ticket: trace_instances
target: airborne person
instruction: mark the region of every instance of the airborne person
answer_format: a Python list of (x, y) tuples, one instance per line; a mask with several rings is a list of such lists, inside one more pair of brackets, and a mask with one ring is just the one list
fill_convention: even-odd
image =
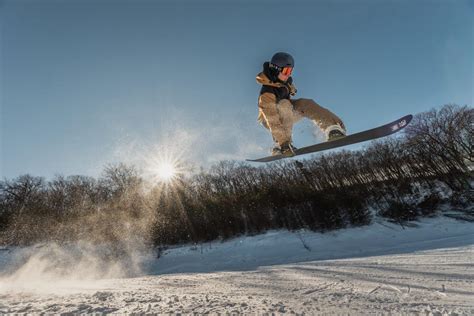
[(291, 75), (294, 65), (294, 59), (289, 53), (279, 52), (272, 56), (270, 62), (263, 63), (263, 71), (257, 75), (256, 79), (258, 83), (262, 85), (258, 102), (259, 112), (258, 121), (271, 132), (275, 145), (272, 151), (272, 155), (277, 155), (282, 154), (286, 156), (293, 156), (296, 149), (292, 143), (292, 125), (304, 117), (313, 121), (315, 125), (325, 133), (327, 140), (331, 141), (346, 136), (346, 129), (341, 119), (327, 109), (322, 107), (311, 99), (290, 99), (297, 91), (292, 79)]

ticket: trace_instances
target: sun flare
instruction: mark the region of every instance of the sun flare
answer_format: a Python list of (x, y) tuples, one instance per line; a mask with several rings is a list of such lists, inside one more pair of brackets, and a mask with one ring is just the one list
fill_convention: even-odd
[(192, 171), (188, 162), (187, 164), (183, 158), (184, 154), (181, 147), (171, 144), (163, 144), (155, 147), (144, 156), (144, 175), (146, 179), (156, 184), (161, 188), (167, 188), (179, 186), (182, 179)]
[(176, 176), (177, 172), (176, 168), (172, 163), (168, 162), (161, 162), (157, 167), (156, 173), (159, 179), (163, 181), (169, 181), (173, 180)]

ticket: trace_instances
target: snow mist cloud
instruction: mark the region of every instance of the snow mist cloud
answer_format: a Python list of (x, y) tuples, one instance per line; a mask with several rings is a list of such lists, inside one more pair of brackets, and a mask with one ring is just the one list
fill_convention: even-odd
[(80, 241), (66, 245), (60, 245), (56, 243), (41, 244), (24, 248), (12, 249), (8, 255), (2, 255), (3, 261), (3, 267), (0, 276), (0, 292), (26, 292), (62, 294), (87, 291), (88, 290), (94, 291), (107, 286), (107, 279), (140, 276), (144, 263), (149, 259), (141, 250), (127, 249), (125, 255), (117, 256), (111, 244), (94, 245), (90, 243)]

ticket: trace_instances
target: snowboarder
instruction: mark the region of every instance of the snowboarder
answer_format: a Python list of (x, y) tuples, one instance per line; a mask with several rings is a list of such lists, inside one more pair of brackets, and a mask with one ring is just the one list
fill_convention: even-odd
[(293, 156), (296, 149), (292, 143), (292, 132), (293, 124), (305, 117), (313, 121), (315, 125), (324, 132), (328, 141), (344, 137), (346, 134), (346, 129), (341, 119), (327, 109), (322, 107), (311, 99), (290, 99), (297, 91), (292, 79), (291, 74), (294, 67), (294, 59), (290, 54), (282, 52), (275, 53), (270, 61), (263, 64), (263, 71), (257, 75), (256, 79), (258, 83), (262, 85), (258, 102), (259, 111), (258, 120), (261, 124), (271, 132), (275, 145), (272, 151), (272, 155), (278, 155)]

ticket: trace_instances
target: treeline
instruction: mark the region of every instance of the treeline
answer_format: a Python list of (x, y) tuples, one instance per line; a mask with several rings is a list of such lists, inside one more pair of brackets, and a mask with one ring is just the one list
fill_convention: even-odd
[(270, 229), (293, 229), (304, 228), (321, 231), (369, 223), (375, 213), (400, 223), (432, 214), (443, 202), (462, 209), (473, 205), (472, 185), (474, 110), (466, 106), (447, 105), (415, 116), (411, 124), (399, 135), (377, 141), (358, 151), (341, 151), (318, 155), (306, 160), (287, 160), (255, 167), (241, 162), (222, 162), (205, 171), (189, 176), (181, 177), (170, 183), (152, 184), (146, 181), (134, 167), (121, 164), (106, 167), (99, 179), (81, 176), (57, 177), (49, 181), (39, 177), (24, 175), (15, 179), (0, 181), (0, 243), (22, 245), (51, 240), (62, 242), (81, 240), (96, 242), (113, 242), (119, 249), (132, 240), (140, 240), (152, 245), (207, 241), (219, 238), (227, 238), (241, 234), (254, 234)]

